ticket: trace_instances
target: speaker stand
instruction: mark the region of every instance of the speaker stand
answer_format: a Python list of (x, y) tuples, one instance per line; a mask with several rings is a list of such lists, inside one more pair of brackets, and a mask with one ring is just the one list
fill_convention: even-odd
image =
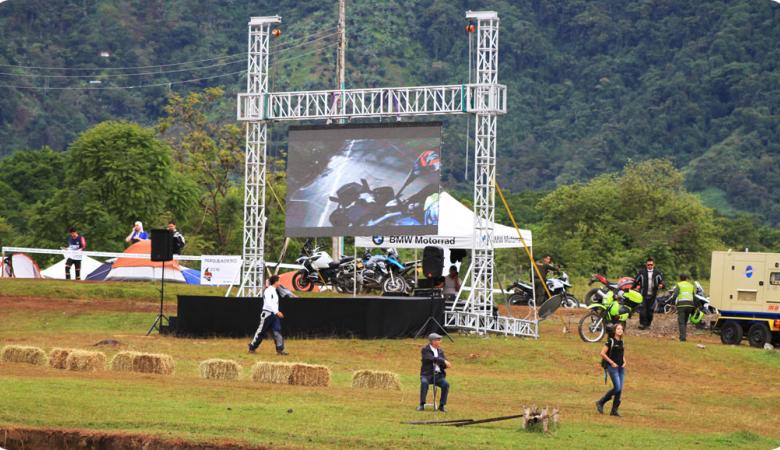
[[(434, 316), (433, 312), (432, 310), (429, 316), (422, 326), (417, 332), (414, 336), (414, 338), (418, 338), (427, 328), (431, 321), (438, 326), (438, 328), (450, 341), (454, 343), (453, 339), (438, 320)], [(431, 302), (431, 309), (433, 308), (434, 294), (434, 289), (433, 280), (434, 279), (430, 278), (430, 290), (431, 294), (430, 298)]]
[(162, 264), (161, 280), (160, 299), (160, 306), (159, 313), (156, 318), (154, 322), (146, 334), (146, 336), (149, 336), (153, 330), (157, 329), (158, 333), (162, 331), (163, 321), (167, 321), (170, 326), (170, 321), (164, 314), (164, 291), (165, 279), (164, 275), (165, 271), (165, 261)]

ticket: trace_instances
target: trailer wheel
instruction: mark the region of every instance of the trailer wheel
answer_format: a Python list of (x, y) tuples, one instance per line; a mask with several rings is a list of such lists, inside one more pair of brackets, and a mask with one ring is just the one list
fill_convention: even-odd
[(743, 335), (743, 330), (741, 325), (735, 321), (729, 320), (724, 323), (721, 329), (721, 340), (723, 344), (730, 345), (740, 345)]
[(755, 323), (749, 328), (748, 335), (748, 339), (750, 346), (757, 348), (763, 348), (765, 344), (771, 340), (771, 333), (768, 327), (765, 323)]

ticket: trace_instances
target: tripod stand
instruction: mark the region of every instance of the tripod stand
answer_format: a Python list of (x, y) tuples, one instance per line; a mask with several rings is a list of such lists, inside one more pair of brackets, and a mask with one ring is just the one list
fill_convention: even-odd
[(146, 334), (146, 336), (149, 336), (153, 330), (157, 329), (159, 333), (162, 332), (163, 320), (167, 321), (169, 325), (170, 323), (169, 319), (164, 315), (164, 296), (165, 274), (165, 262), (162, 263), (161, 281), (160, 298), (160, 306), (159, 313), (156, 318), (154, 322)]
[[(417, 332), (414, 336), (414, 338), (418, 338), (427, 328), (431, 321), (435, 324), (442, 333), (452, 342), (454, 342), (453, 338), (447, 332), (443, 326), (434, 316), (433, 306), (434, 304), (434, 296), (433, 277), (428, 275), (428, 279), (430, 284), (430, 299), (431, 311), (429, 316), (422, 326)], [(434, 400), (435, 398), (435, 386), (434, 388)]]

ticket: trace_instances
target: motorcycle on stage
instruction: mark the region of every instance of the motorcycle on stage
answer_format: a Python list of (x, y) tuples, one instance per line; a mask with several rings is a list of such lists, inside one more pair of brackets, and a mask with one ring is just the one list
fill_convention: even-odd
[(311, 241), (307, 240), (296, 263), (304, 267), (294, 274), (292, 281), (294, 288), (299, 291), (312, 291), (315, 285), (333, 285), (338, 292), (342, 292), (353, 293), (353, 284), (348, 284), (339, 279), (337, 283), (338, 275), (344, 271), (351, 264), (353, 264), (354, 257), (347, 257), (343, 258), (337, 262), (332, 259), (328, 253), (318, 247), (314, 248), (311, 247)]
[[(421, 261), (414, 261), (405, 263), (401, 262), (396, 250), (391, 248), (383, 255), (372, 255), (369, 250), (365, 252), (361, 261), (363, 266), (363, 270), (357, 269), (359, 290), (368, 291), (374, 290), (386, 293), (405, 295), (410, 293), (415, 285), (416, 269)], [(351, 279), (352, 274), (343, 274)]]

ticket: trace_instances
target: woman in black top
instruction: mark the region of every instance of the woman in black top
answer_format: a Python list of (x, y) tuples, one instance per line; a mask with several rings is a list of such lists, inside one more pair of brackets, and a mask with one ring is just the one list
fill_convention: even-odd
[(602, 349), (600, 355), (602, 359), (602, 365), (608, 373), (614, 387), (606, 393), (601, 399), (596, 402), (596, 407), (599, 413), (603, 414), (603, 410), (605, 403), (614, 398), (610, 415), (619, 417), (618, 409), (621, 402), (621, 395), (624, 384), (624, 370), (626, 363), (624, 352), (623, 338), (624, 330), (622, 324), (618, 324), (615, 328), (614, 335), (609, 338), (606, 344)]

